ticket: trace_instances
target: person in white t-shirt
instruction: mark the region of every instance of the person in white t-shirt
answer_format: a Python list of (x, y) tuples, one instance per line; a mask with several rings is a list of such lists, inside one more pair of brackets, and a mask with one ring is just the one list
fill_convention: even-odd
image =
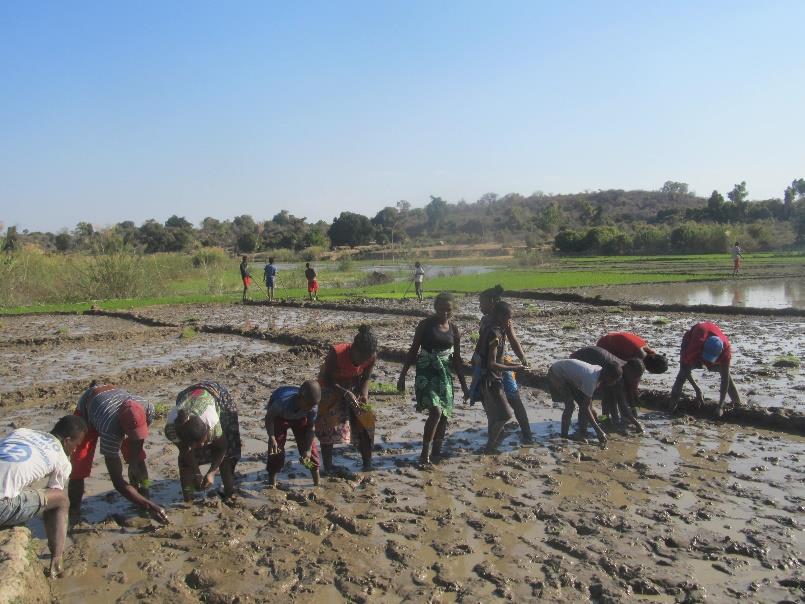
[[(600, 385), (611, 386), (622, 378), (622, 371), (618, 366), (608, 365), (604, 368), (574, 359), (564, 359), (553, 363), (549, 369), (548, 375), (551, 397), (554, 402), (562, 402), (565, 406), (561, 422), (561, 438), (567, 438), (575, 403), (579, 404), (579, 417), (584, 416), (595, 431), (600, 443), (604, 445), (608, 440), (606, 434), (597, 422), (591, 407), (591, 402), (595, 392)], [(580, 434), (576, 440), (584, 440), (584, 435)]]
[[(43, 516), (51, 557), (50, 573), (53, 578), (62, 574), (62, 558), (66, 534), (69, 500), (64, 488), (71, 472), (70, 456), (84, 438), (88, 430), (86, 422), (80, 416), (70, 415), (60, 419), (50, 433), (23, 428), (14, 430), (0, 441), (0, 528), (22, 524), (39, 515)], [(34, 484), (46, 479), (45, 488), (36, 488)]]
[(415, 262), (414, 278), (414, 282), (416, 294), (420, 302), (423, 298), (423, 283), (424, 279), (425, 271), (420, 262)]

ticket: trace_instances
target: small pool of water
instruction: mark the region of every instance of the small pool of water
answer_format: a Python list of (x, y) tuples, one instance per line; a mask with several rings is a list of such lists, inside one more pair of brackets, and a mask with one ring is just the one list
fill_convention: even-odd
[(664, 304), (708, 305), (763, 308), (792, 308), (805, 309), (805, 280), (793, 278), (787, 279), (751, 280), (733, 279), (717, 282), (707, 282), (625, 285), (614, 288), (586, 288), (580, 291), (583, 295), (609, 297), (625, 301)]

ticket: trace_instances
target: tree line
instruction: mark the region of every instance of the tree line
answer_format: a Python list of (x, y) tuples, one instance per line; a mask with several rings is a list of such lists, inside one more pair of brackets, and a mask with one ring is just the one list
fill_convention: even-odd
[(226, 221), (207, 216), (198, 226), (175, 214), (162, 223), (152, 219), (139, 225), (126, 220), (106, 228), (97, 228), (90, 222), (80, 222), (71, 230), (65, 229), (57, 233), (19, 231), (13, 226), (8, 227), (1, 247), (8, 252), (24, 244), (33, 244), (47, 251), (59, 252), (132, 249), (147, 254), (159, 252), (187, 252), (202, 247), (220, 247), (239, 253), (285, 249), (297, 252), (345, 246), (444, 241), (462, 243), (493, 241), (505, 243), (524, 240), (529, 248), (552, 242), (558, 251), (577, 253), (648, 253), (724, 251), (728, 234), (737, 228), (759, 248), (805, 243), (805, 179), (799, 178), (786, 187), (781, 198), (750, 201), (746, 182), (737, 183), (725, 198), (716, 190), (707, 199), (690, 192), (687, 183), (668, 181), (655, 191), (602, 190), (552, 196), (538, 191), (530, 195), (486, 193), (473, 203), (462, 200), (450, 203), (435, 195), (422, 207), (415, 208), (406, 200), (382, 208), (373, 218), (344, 210), (331, 221), (310, 222), (283, 209), (269, 220), (260, 221), (247, 214)]

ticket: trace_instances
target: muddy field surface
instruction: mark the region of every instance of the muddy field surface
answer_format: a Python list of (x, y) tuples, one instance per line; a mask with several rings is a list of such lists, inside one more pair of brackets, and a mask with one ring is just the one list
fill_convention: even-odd
[(147, 327), (133, 322), (110, 317), (96, 317), (85, 315), (31, 315), (29, 316), (5, 316), (0, 319), (0, 344), (5, 345), (17, 343), (47, 342), (53, 340), (89, 339), (102, 336), (127, 336), (133, 334), (144, 334), (149, 331)]
[[(72, 347), (99, 355), (112, 379), (119, 371), (128, 389), (162, 403), (170, 403), (178, 391), (199, 378), (213, 377), (230, 387), (240, 408), (244, 455), (238, 467), (239, 494), (226, 505), (211, 491), (190, 505), (181, 504), (175, 449), (162, 435), (160, 419), (146, 445), (155, 500), (168, 507), (171, 525), (162, 527), (141, 516), (113, 491), (99, 459), (87, 487), (83, 521), (73, 531), (66, 559), (67, 577), (49, 582), (55, 602), (153, 601), (162, 602), (363, 601), (367, 602), (532, 600), (653, 601), (802, 601), (805, 438), (655, 412), (640, 413), (647, 430), (644, 436), (614, 434), (607, 449), (564, 442), (557, 437), (560, 412), (542, 390), (523, 388), (537, 445), (522, 447), (515, 424), (497, 456), (478, 455), (487, 433), (483, 409), (459, 404), (449, 431), (447, 460), (428, 470), (416, 466), (424, 417), (414, 411), (411, 394), (373, 397), (378, 415), (374, 472), (359, 473), (359, 455), (349, 447), (337, 447), (337, 461), (355, 473), (343, 478), (327, 478), (315, 489), (289, 438), (287, 462), (276, 489), (266, 486), (263, 405), (274, 387), (315, 376), (322, 357), (322, 347), (283, 347), (258, 338), (209, 334), (180, 339), (177, 329), (146, 327), (124, 320), (144, 331), (141, 340), (112, 342), (103, 347), (87, 341)], [(516, 302), (518, 330), (535, 371), (544, 372), (550, 362), (614, 329), (633, 329), (674, 359), (682, 332), (699, 317), (684, 315), (656, 316), (569, 304)], [(736, 344), (735, 377), (742, 394), (778, 392), (770, 401), (802, 406), (803, 380), (798, 372), (771, 368), (772, 357), (787, 352), (802, 355), (803, 322), (738, 316), (720, 322)], [(47, 429), (74, 401), (57, 389), (31, 392), (29, 400), (2, 408), (3, 431), (20, 425)], [(11, 345), (19, 365), (40, 368), (36, 357), (45, 355), (57, 379), (78, 374), (75, 360), (64, 360), (70, 341), (36, 348)], [(328, 343), (349, 335), (352, 321), (334, 311), (321, 311), (305, 326), (306, 309), (270, 309), (300, 316), (300, 328)], [(407, 346), (417, 319), (370, 313), (383, 347), (400, 350)], [(242, 322), (241, 308), (192, 307), (183, 309), (198, 325)], [(141, 358), (160, 359), (193, 345), (207, 348), (196, 357), (182, 355), (172, 364), (123, 371), (123, 362), (140, 359), (139, 345), (151, 352)], [(477, 310), (473, 300), (461, 300), (459, 325), (469, 337)], [(89, 330), (116, 332), (122, 319), (83, 316)], [(394, 384), (400, 365), (380, 360), (374, 381)], [(0, 375), (0, 388), (14, 389), (27, 373)], [(646, 376), (647, 387), (670, 387), (671, 376)], [(152, 316), (182, 322), (174, 311), (152, 308)], [(702, 384), (709, 399), (717, 397), (717, 383), (709, 378)], [(41, 524), (33, 524), (42, 556), (47, 552)], [(474, 344), (465, 337), (466, 358)]]

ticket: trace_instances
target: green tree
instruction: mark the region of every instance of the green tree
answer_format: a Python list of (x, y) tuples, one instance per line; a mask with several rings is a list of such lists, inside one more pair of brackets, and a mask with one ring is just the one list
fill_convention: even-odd
[(746, 182), (742, 181), (741, 183), (734, 185), (733, 189), (728, 193), (728, 197), (734, 206), (736, 214), (739, 219), (743, 218), (746, 212), (746, 205), (748, 194), (746, 187)]
[(448, 204), (440, 197), (430, 195), (431, 201), (425, 207), (428, 229), (433, 234), (437, 234), (442, 227), (448, 212)]
[(666, 181), (661, 188), (660, 191), (665, 194), (674, 195), (687, 195), (689, 192), (688, 184), (683, 182)]
[(708, 200), (708, 204), (707, 206), (708, 212), (713, 220), (720, 221), (722, 217), (724, 202), (723, 196), (716, 190), (714, 190)]
[(2, 248), (4, 252), (12, 252), (19, 248), (19, 238), (16, 226), (9, 226), (7, 229), (5, 238)]
[(69, 232), (65, 229), (56, 235), (54, 239), (54, 245), (58, 251), (65, 252), (71, 249), (73, 244), (73, 239)]
[(348, 246), (365, 245), (371, 242), (374, 235), (374, 228), (370, 220), (365, 216), (346, 211), (343, 211), (333, 222), (329, 229), (328, 233), (332, 246)]

